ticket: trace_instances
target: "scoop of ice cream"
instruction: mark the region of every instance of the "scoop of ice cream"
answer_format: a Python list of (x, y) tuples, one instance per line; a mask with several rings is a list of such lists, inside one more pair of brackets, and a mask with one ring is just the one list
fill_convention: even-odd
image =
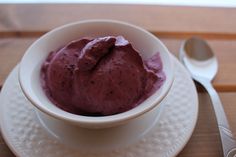
[(41, 75), (42, 77), (43, 87), (51, 101), (59, 107), (71, 113), (86, 115), (110, 115), (126, 111), (136, 106), (142, 100), (155, 90), (160, 87), (165, 79), (165, 77), (162, 71), (162, 64), (158, 53), (144, 63), (138, 52), (134, 49), (130, 43), (121, 36), (117, 37), (108, 36), (94, 39), (82, 39), (74, 41), (56, 51), (52, 52), (48, 57), (43, 66)]

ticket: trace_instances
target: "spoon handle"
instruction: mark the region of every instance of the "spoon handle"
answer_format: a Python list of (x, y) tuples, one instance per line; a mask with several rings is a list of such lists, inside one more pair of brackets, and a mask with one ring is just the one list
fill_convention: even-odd
[(227, 118), (225, 114), (224, 109), (219, 96), (218, 94), (212, 85), (210, 81), (202, 79), (194, 79), (196, 80), (203, 85), (208, 92), (210, 96), (213, 106), (215, 113), (216, 118), (218, 125), (219, 131), (223, 149), (224, 157), (236, 157), (236, 141), (231, 131), (230, 130), (229, 124)]

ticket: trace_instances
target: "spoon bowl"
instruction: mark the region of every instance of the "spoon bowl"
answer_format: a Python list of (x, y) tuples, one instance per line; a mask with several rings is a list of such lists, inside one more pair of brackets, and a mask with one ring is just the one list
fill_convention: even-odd
[(194, 77), (198, 77), (205, 78), (211, 81), (212, 81), (216, 74), (218, 70), (218, 63), (217, 59), (212, 50), (206, 42), (199, 38), (194, 37), (187, 40), (182, 44), (180, 53), (180, 57), (181, 61), (185, 64), (187, 69), (191, 72)]

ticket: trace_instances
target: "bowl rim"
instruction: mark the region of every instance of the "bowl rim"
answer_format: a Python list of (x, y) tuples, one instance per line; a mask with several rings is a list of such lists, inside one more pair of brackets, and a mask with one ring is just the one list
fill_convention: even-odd
[[(129, 120), (137, 117), (149, 111), (158, 105), (164, 98), (168, 93), (173, 83), (174, 77), (174, 69), (172, 56), (166, 46), (155, 36), (151, 33), (144, 29), (138, 26), (125, 22), (116, 20), (106, 19), (89, 19), (91, 20), (86, 20), (78, 21), (63, 25), (55, 28), (40, 37), (30, 45), (28, 49), (25, 52), (21, 60), (18, 72), (18, 78), (20, 86), (23, 92), (26, 97), (31, 103), (32, 104), (41, 111), (57, 119), (58, 119), (74, 123), (79, 123), (84, 125), (101, 124), (119, 123), (123, 121)], [(26, 57), (31, 51), (32, 47), (34, 47), (39, 41), (44, 40), (45, 37), (50, 35), (64, 28), (71, 27), (77, 25), (83, 24), (87, 24), (88, 23), (109, 23), (123, 25), (134, 28), (147, 34), (150, 36), (154, 37), (164, 50), (166, 53), (167, 57), (170, 61), (170, 65), (171, 69), (170, 75), (168, 75), (168, 82), (165, 82), (166, 89), (155, 103), (150, 103), (150, 105), (143, 106), (142, 110), (140, 110), (134, 111), (136, 107), (124, 112), (112, 115), (95, 117), (93, 116), (88, 116), (78, 115), (67, 112), (63, 110), (62, 111), (66, 112), (68, 116), (63, 115), (53, 111), (49, 110), (45, 107), (44, 108), (42, 103), (38, 104), (31, 96), (31, 93), (27, 92), (27, 86), (24, 82), (22, 76), (23, 78), (24, 73), (22, 69), (22, 63)], [(132, 115), (130, 112), (133, 111)], [(50, 101), (50, 103), (54, 104)]]

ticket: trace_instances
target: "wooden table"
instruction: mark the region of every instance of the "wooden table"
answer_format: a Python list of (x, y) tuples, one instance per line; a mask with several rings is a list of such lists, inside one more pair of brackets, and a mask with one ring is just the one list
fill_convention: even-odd
[[(3, 84), (7, 76), (12, 69), (20, 60), (25, 51), (30, 44), (34, 42), (37, 38), (55, 27), (71, 22), (86, 19), (92, 19), (103, 18), (120, 20), (129, 22), (142, 27), (153, 33), (160, 38), (174, 55), (177, 55), (181, 42), (185, 39), (192, 36), (199, 36), (207, 40), (215, 52), (219, 60), (219, 72), (213, 83), (220, 95), (227, 115), (234, 134), (236, 134), (236, 55), (236, 8), (211, 8), (189, 7), (163, 6), (139, 5), (109, 5), (75, 4), (61, 5), (57, 4), (45, 5), (17, 5), (0, 5), (0, 84)], [(201, 89), (199, 93), (200, 108), (198, 122), (195, 130), (190, 140), (178, 157), (218, 157), (222, 156), (219, 134), (217, 129), (217, 125), (208, 95)], [(0, 135), (0, 157), (10, 157), (14, 156), (5, 143)]]

